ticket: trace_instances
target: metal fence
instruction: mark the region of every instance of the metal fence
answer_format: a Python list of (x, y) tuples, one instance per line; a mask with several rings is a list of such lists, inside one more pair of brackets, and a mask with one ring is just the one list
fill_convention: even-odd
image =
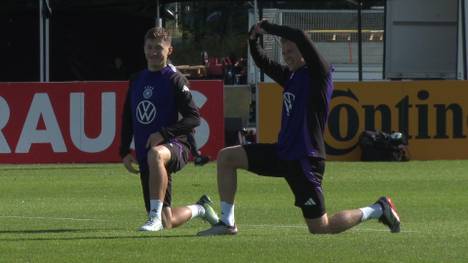
[[(358, 55), (358, 20), (357, 11), (351, 10), (297, 10), (263, 9), (263, 16), (264, 18), (274, 23), (285, 25), (301, 29), (309, 33), (312, 39), (316, 44), (322, 54), (327, 58), (329, 62), (335, 65), (336, 71), (335, 80), (356, 80), (358, 77), (357, 69)], [(384, 14), (383, 10), (363, 10), (362, 15), (362, 39), (363, 78), (369, 80), (382, 79), (384, 40)], [(270, 35), (264, 36), (264, 47), (268, 55), (275, 60), (282, 62), (281, 47), (278, 39)], [(251, 71), (249, 73), (249, 80), (251, 83), (258, 78), (258, 73)], [(249, 17), (249, 24), (251, 25), (255, 22), (253, 12)]]

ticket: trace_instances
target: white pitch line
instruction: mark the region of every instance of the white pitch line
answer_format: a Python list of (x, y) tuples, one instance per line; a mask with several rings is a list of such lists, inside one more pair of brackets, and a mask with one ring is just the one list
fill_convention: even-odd
[(0, 218), (12, 218), (27, 219), (31, 219), (50, 220), (60, 220), (79, 221), (99, 221), (103, 222), (108, 221), (110, 220), (95, 219), (79, 218), (69, 218), (51, 217), (40, 217), (22, 216), (14, 216), (0, 215)]

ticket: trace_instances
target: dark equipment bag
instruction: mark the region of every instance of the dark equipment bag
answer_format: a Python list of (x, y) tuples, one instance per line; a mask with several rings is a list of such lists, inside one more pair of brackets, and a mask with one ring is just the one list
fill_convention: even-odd
[(390, 134), (380, 131), (376, 131), (366, 130), (361, 133), (359, 140), (359, 144), (362, 151), (361, 156), (362, 161), (409, 161), (408, 146), (407, 148), (408, 142), (406, 136), (399, 132), (393, 132)]

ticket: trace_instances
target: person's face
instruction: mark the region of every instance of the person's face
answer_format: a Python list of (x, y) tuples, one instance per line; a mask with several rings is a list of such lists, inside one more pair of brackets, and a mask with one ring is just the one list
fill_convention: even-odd
[(144, 46), (144, 52), (147, 63), (148, 69), (151, 71), (157, 71), (161, 69), (167, 65), (167, 61), (168, 57), (172, 52), (172, 46), (167, 42), (163, 41), (159, 39), (146, 39)]
[(286, 40), (287, 41), (282, 41), (282, 52), (283, 58), (288, 67), (291, 71), (295, 71), (301, 67), (305, 64), (303, 57), (296, 45), (296, 44), (290, 41)]

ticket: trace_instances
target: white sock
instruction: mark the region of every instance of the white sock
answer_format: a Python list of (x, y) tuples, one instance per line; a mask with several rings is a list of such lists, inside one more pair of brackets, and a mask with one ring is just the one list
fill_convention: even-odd
[(192, 214), (191, 219), (201, 216), (203, 216), (205, 214), (205, 210), (203, 206), (201, 205), (196, 204), (192, 205), (188, 205), (187, 207), (190, 209)]
[(221, 221), (230, 226), (234, 226), (235, 222), (234, 211), (234, 204), (226, 203), (228, 202), (221, 201)]
[(149, 217), (153, 218), (156, 217), (161, 219), (162, 218), (161, 216), (163, 204), (164, 203), (160, 200), (150, 200), (150, 206)]
[(380, 204), (377, 203), (367, 207), (361, 208), (360, 209), (363, 215), (362, 216), (361, 221), (365, 221), (369, 219), (376, 219), (380, 217), (383, 213), (383, 212), (382, 208)]

